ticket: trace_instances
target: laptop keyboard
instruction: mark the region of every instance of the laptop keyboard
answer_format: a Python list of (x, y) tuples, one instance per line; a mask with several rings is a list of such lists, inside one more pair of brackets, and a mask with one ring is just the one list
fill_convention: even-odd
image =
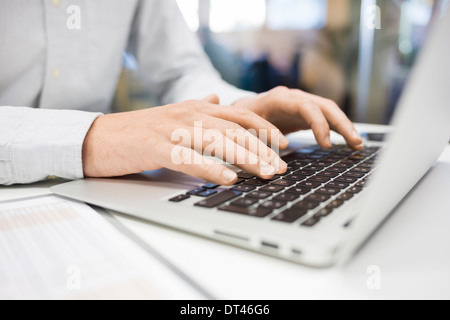
[(244, 171), (237, 172), (239, 179), (233, 187), (220, 191), (219, 185), (209, 183), (183, 194), (170, 199), (171, 202), (181, 202), (192, 197), (198, 197), (200, 201), (196, 202), (195, 206), (212, 209), (259, 218), (265, 218), (284, 223), (297, 223), (304, 227), (313, 227), (324, 218), (330, 216), (333, 212), (362, 191), (366, 185), (371, 173), (374, 169), (374, 164), (380, 149), (379, 147), (367, 147), (360, 151), (355, 151), (341, 144), (325, 151), (318, 146), (306, 148), (282, 157), (288, 165), (287, 173), (278, 175), (269, 180), (264, 180)]

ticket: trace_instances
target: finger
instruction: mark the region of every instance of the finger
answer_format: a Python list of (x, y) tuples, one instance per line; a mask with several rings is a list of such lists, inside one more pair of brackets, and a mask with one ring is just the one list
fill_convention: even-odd
[[(218, 129), (222, 134), (261, 158), (260, 163), (269, 163), (272, 167), (276, 168), (276, 173), (283, 174), (287, 169), (287, 164), (281, 159), (279, 155), (253, 135), (239, 125), (204, 113), (203, 110), (207, 108), (221, 108), (209, 103), (203, 102), (197, 102), (191, 106), (195, 109), (189, 119), (180, 119), (179, 124), (174, 126), (179, 128), (169, 134), (169, 140), (177, 144), (181, 142), (184, 147), (188, 147), (193, 149), (200, 153), (203, 152), (207, 145), (204, 140), (204, 130), (211, 130)], [(196, 120), (192, 124), (192, 116)]]
[(219, 97), (215, 94), (212, 94), (208, 96), (201, 100), (203, 101), (214, 104), (218, 105), (220, 102), (220, 101)]
[(274, 176), (278, 172), (277, 169), (256, 154), (243, 147), (228, 137), (223, 135), (219, 130), (217, 130), (214, 139), (213, 148), (207, 147), (209, 154), (203, 153), (207, 156), (213, 156), (236, 166), (247, 172), (252, 173), (264, 179), (268, 179)]
[(312, 130), (316, 139), (317, 143), (323, 148), (327, 149), (332, 146), (330, 139), (330, 128), (327, 120), (321, 110), (316, 104), (312, 102), (307, 102), (309, 103), (299, 105), (298, 109), (299, 111), (300, 117), (302, 117)]
[[(202, 129), (200, 133), (198, 128), (186, 128), (186, 134), (181, 140), (179, 136), (170, 140), (183, 147), (192, 149), (203, 156), (210, 157), (215, 157), (223, 161), (236, 166), (246, 171), (254, 174), (264, 179), (270, 178), (277, 173), (284, 173), (287, 167), (279, 170), (265, 159), (269, 157), (260, 156), (248, 148), (244, 147), (247, 144), (241, 139), (247, 135), (247, 142), (254, 140), (260, 143), (262, 148), (270, 149), (259, 141), (256, 137), (252, 135), (242, 128), (236, 133), (228, 131), (226, 137), (219, 128), (209, 129)], [(214, 119), (216, 122), (224, 120)], [(272, 163), (277, 161), (271, 158)], [(275, 153), (273, 157), (278, 157)], [(215, 127), (221, 127), (216, 124)], [(240, 138), (235, 140), (236, 136)]]
[(262, 140), (266, 145), (270, 145), (274, 150), (283, 150), (287, 148), (289, 144), (289, 140), (282, 134), (280, 130), (271, 123), (245, 107), (231, 106), (230, 107), (210, 108), (205, 110), (205, 112), (213, 116), (232, 122), (236, 123), (247, 130), (251, 129), (255, 130), (256, 136)]
[(346, 141), (349, 146), (355, 149), (360, 149), (363, 142), (361, 137), (355, 128), (353, 124), (348, 118), (343, 111), (339, 108), (337, 104), (330, 100), (322, 99), (321, 108), (323, 113), (330, 125), (332, 129), (342, 135)]
[(192, 149), (181, 146), (168, 145), (163, 148), (163, 161), (159, 164), (163, 167), (179, 172), (217, 184), (222, 185), (233, 185), (237, 180), (237, 175), (233, 170), (229, 169), (224, 166), (204, 157)]
[(275, 168), (277, 173), (281, 174), (285, 172), (287, 168), (287, 165), (273, 149), (269, 147), (254, 135), (236, 123), (218, 118), (211, 117), (205, 121), (205, 126), (212, 128), (216, 128), (221, 131), (224, 136), (233, 141), (238, 145), (246, 149), (261, 158), (261, 162), (269, 163), (273, 167)]

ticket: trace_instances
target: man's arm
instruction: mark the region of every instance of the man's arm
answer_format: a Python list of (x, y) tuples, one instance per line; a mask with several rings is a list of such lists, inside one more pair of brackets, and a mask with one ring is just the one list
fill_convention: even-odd
[(82, 147), (85, 136), (94, 120), (101, 114), (77, 111), (36, 109), (23, 107), (0, 107), (0, 185), (23, 184), (44, 180), (49, 176), (56, 176), (69, 179), (76, 179), (83, 178)]
[(229, 105), (241, 99), (256, 95), (251, 92), (241, 90), (223, 81), (204, 52), (197, 36), (187, 26), (178, 8), (175, 0), (154, 1), (141, 1), (132, 31), (132, 37), (130, 41), (130, 51), (136, 56), (145, 86), (159, 100), (162, 105), (177, 102), (193, 99), (199, 100), (213, 93), (217, 94), (222, 105)]

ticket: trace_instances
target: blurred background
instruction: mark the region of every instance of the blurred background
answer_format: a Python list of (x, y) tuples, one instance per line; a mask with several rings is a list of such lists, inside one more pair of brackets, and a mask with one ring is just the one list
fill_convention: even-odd
[[(449, 0), (299, 0), (176, 0), (189, 28), (199, 36), (206, 52), (216, 68), (226, 81), (240, 88), (261, 93), (279, 85), (300, 89), (335, 100), (352, 121), (384, 124), (389, 122), (413, 64), (424, 42), (426, 35), (440, 8), (449, 4)], [(114, 108), (119, 111), (149, 107), (155, 104), (140, 83), (136, 71), (137, 66), (134, 58), (124, 54), (124, 68), (117, 90)]]

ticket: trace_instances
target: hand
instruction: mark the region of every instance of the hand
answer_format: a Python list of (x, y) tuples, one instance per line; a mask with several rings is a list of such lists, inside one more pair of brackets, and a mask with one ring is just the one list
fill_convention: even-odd
[(330, 134), (331, 129), (341, 134), (352, 149), (359, 150), (363, 148), (363, 141), (351, 122), (341, 110), (333, 101), (310, 94), (297, 89), (290, 89), (283, 87), (277, 87), (277, 88), (251, 98), (244, 99), (237, 102), (235, 106), (252, 111), (267, 120), (280, 129), (282, 133), (287, 134), (301, 130), (312, 129), (318, 144), (322, 147), (327, 149), (331, 147)]
[[(105, 115), (95, 120), (86, 137), (83, 146), (83, 168), (85, 177), (113, 177), (159, 169), (164, 167), (222, 185), (232, 185), (237, 179), (236, 173), (223, 165), (203, 156), (203, 152), (209, 150), (213, 156), (232, 163), (244, 170), (263, 178), (269, 178), (278, 173), (285, 173), (287, 166), (274, 151), (254, 135), (249, 133), (247, 129), (264, 129), (273, 133), (268, 135), (269, 144), (279, 144), (281, 148), (287, 147), (288, 141), (276, 127), (250, 110), (231, 106), (218, 106), (218, 97), (213, 95), (202, 101), (192, 101), (137, 111)], [(198, 135), (200, 131), (200, 140), (195, 141), (190, 138)], [(201, 121), (202, 128), (195, 127)], [(177, 162), (181, 156), (182, 163)], [(213, 136), (213, 140), (207, 140)]]

